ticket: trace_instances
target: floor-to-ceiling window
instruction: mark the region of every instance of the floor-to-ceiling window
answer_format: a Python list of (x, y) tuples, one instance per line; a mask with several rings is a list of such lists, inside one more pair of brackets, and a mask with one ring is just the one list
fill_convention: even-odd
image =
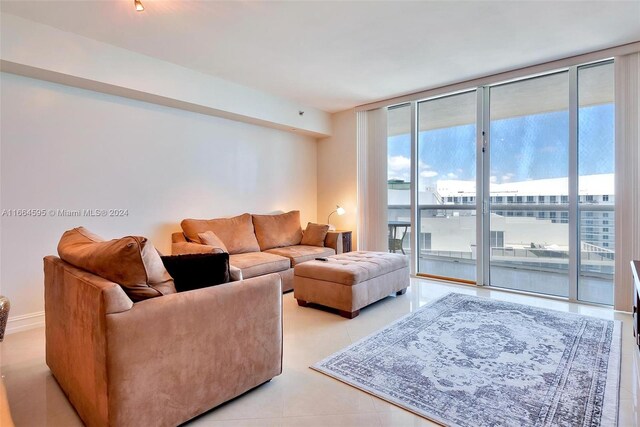
[(476, 125), (477, 99), (474, 91), (418, 102), (417, 127), (418, 131), (417, 152), (417, 189), (418, 205), (417, 214), (418, 272), (434, 276), (474, 281), (476, 277)]
[(561, 296), (569, 296), (568, 266), (569, 256), (569, 105), (569, 90), (568, 71), (558, 73), (491, 87), (489, 91), (490, 103), (490, 158), (489, 162), (490, 232), (501, 237), (490, 245), (490, 285)]
[(412, 152), (411, 133), (412, 109), (410, 104), (405, 104), (388, 110), (387, 123), (388, 131), (387, 148), (387, 180), (388, 220), (389, 224), (388, 233), (389, 250), (393, 252), (409, 254), (411, 250), (410, 238), (411, 224), (411, 181), (412, 171), (411, 164)]
[(578, 156), (579, 260), (578, 300), (607, 304), (613, 304), (613, 281), (615, 246), (614, 199), (614, 78), (613, 62), (578, 67)]
[(605, 304), (613, 303), (614, 221), (614, 158), (613, 61), (574, 67), (431, 99), (411, 102), (389, 110), (388, 164), (389, 218), (389, 249), (413, 256), (415, 273), (454, 279)]

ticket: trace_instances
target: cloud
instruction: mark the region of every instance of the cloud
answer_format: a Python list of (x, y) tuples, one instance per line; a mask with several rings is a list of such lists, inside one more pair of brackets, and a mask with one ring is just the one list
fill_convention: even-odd
[(456, 174), (452, 172), (449, 172), (447, 175), (448, 178), (453, 179), (457, 179), (459, 176)]
[(514, 176), (514, 174), (512, 173), (507, 173), (501, 177), (501, 181), (503, 182), (507, 182), (511, 181), (511, 180)]
[(411, 164), (411, 162), (410, 158), (403, 156), (399, 155), (397, 156), (392, 156), (388, 158), (388, 166), (390, 169), (401, 168), (409, 168)]
[(420, 172), (420, 177), (427, 178), (429, 178), (434, 177), (438, 175), (438, 172), (434, 171), (427, 170)]
[(400, 156), (392, 156), (388, 158), (387, 168), (388, 174), (388, 179), (399, 179), (408, 182), (410, 181), (410, 170), (411, 162), (410, 158), (404, 156), (398, 155)]
[(490, 182), (493, 183), (497, 183), (497, 176), (493, 175), (491, 176), (490, 177)]
[[(387, 173), (388, 179), (396, 179), (403, 180), (406, 182), (410, 182), (411, 168), (411, 159), (401, 155), (393, 156), (387, 158)], [(418, 175), (422, 178), (432, 178), (439, 175), (438, 172), (431, 170), (431, 166), (421, 161), (420, 160), (419, 165), (420, 174)]]

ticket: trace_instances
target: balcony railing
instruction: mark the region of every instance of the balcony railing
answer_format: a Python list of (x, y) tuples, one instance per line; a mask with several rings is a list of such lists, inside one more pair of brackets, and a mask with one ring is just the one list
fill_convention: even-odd
[[(518, 258), (556, 260), (567, 260), (569, 256), (568, 249), (546, 248), (522, 248), (509, 246), (509, 236), (505, 235), (502, 240), (506, 243), (504, 247), (491, 247), (491, 258), (510, 258), (514, 260)], [(603, 264), (612, 264), (615, 259), (615, 252), (608, 248), (603, 247), (592, 241), (585, 241), (584, 235), (598, 235), (593, 230), (588, 233), (582, 231), (580, 258), (583, 270), (593, 270), (595, 266)], [(476, 216), (476, 205), (420, 205), (418, 209), (420, 224), (432, 218), (453, 218), (463, 216)], [(438, 242), (420, 236), (425, 233), (421, 230), (418, 234), (418, 242), (430, 241), (430, 247), (420, 246), (420, 256), (438, 256), (446, 258), (463, 259), (475, 259), (475, 252), (472, 248), (471, 239), (468, 246), (454, 250), (438, 248)], [(568, 211), (568, 206), (564, 204), (502, 204), (492, 206), (492, 210), (521, 212), (530, 211)], [(405, 221), (410, 222), (411, 215), (409, 206), (404, 205), (389, 205), (389, 221)], [(537, 227), (543, 227), (555, 220), (567, 219), (559, 216), (554, 218), (539, 218), (535, 216), (517, 216), (517, 218), (529, 218)], [(588, 209), (581, 205), (581, 212), (614, 212), (614, 205), (588, 205)], [(611, 237), (607, 243), (614, 244), (613, 233), (615, 225), (611, 214), (605, 227), (611, 231), (606, 235)], [(409, 253), (412, 249), (409, 240), (409, 232), (401, 244), (405, 252)]]

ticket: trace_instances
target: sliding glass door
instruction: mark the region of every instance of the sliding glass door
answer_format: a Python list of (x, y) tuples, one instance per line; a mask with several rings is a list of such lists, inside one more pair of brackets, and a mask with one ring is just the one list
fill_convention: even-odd
[(417, 152), (418, 164), (417, 190), (418, 194), (417, 221), (418, 272), (434, 276), (475, 282), (476, 270), (476, 208), (477, 204), (476, 187), (476, 92), (472, 91), (418, 103), (417, 127), (418, 131)]
[(569, 293), (568, 269), (569, 257), (569, 83), (567, 71), (554, 74), (497, 86), (490, 88), (490, 177), (488, 182), (490, 198), (490, 284), (494, 286), (567, 297)]

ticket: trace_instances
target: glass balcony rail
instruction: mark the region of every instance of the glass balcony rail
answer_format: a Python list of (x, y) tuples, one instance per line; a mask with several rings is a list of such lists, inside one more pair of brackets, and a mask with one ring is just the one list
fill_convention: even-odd
[[(475, 244), (475, 225), (476, 207), (468, 205), (447, 206), (435, 205), (422, 205), (418, 207), (420, 230), (417, 235), (419, 250), (418, 255), (421, 272), (464, 279), (474, 277), (477, 248)], [(613, 246), (615, 229), (613, 205), (589, 205), (589, 211), (581, 210), (581, 243), (580, 258), (581, 296), (602, 303), (611, 303), (615, 254), (614, 250), (602, 246), (603, 237), (607, 236), (605, 240)], [(496, 274), (504, 270), (529, 275), (537, 280), (527, 280), (528, 286), (522, 286), (522, 290), (546, 293), (551, 292), (545, 281), (545, 275), (567, 274), (569, 253), (566, 247), (553, 247), (554, 243), (549, 241), (544, 247), (531, 247), (531, 242), (521, 242), (517, 245), (510, 244), (509, 230), (492, 230), (496, 235), (492, 236), (490, 252)], [(567, 207), (560, 205), (513, 205), (503, 204), (499, 210), (517, 212), (566, 211)], [(390, 221), (411, 221), (411, 209), (405, 205), (391, 205), (388, 210)], [(549, 218), (541, 219), (525, 215), (516, 219), (528, 222), (543, 234), (545, 227), (558, 226)], [(588, 242), (583, 238), (586, 234), (585, 218), (600, 225), (588, 224), (592, 228), (599, 228), (599, 231), (590, 230), (595, 240)], [(405, 254), (411, 254), (412, 250), (409, 240), (410, 226), (401, 244)], [(602, 214), (608, 214), (607, 218), (602, 218)], [(467, 226), (459, 226), (465, 221)], [(556, 220), (562, 220), (559, 214)]]

